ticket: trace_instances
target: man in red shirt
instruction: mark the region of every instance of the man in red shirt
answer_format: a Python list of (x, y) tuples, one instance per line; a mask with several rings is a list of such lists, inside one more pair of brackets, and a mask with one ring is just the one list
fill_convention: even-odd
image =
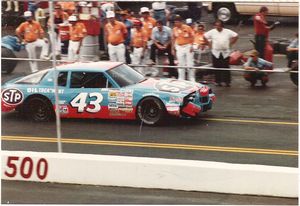
[(268, 26), (268, 22), (266, 21), (266, 17), (268, 13), (268, 8), (264, 6), (262, 8), (261, 6), (259, 13), (258, 13), (254, 16), (254, 20), (255, 38), (255, 48), (259, 53), (259, 57), (261, 58), (265, 58), (264, 53), (266, 42), (268, 38), (270, 30), (272, 30), (274, 27), (276, 23), (271, 26)]

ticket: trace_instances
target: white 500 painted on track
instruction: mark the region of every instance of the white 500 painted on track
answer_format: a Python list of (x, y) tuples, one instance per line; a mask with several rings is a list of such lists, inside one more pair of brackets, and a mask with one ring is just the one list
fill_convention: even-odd
[(144, 158), (117, 156), (63, 153), (48, 153), (34, 152), (12, 151), (2, 151), (2, 179), (11, 180), (64, 183), (77, 184), (119, 186), (143, 188), (151, 188), (209, 192), (240, 194), (259, 195), (298, 198), (298, 168), (257, 165), (235, 164), (188, 160), (179, 160), (156, 158)]

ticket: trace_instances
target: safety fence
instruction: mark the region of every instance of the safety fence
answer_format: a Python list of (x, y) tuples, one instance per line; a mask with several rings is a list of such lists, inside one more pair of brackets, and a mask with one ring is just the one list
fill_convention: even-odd
[[(185, 66), (180, 66), (160, 65), (156, 65), (151, 64), (147, 65), (139, 65), (129, 64), (129, 66), (134, 67), (154, 67), (160, 69), (166, 68), (175, 69), (181, 68), (182, 69), (187, 69), (206, 70), (224, 70), (226, 71), (231, 70), (229, 71), (243, 72), (247, 71), (248, 72), (255, 72), (257, 71), (251, 70), (246, 70), (242, 68), (215, 68), (211, 66), (207, 65), (201, 66), (195, 66), (191, 67)], [(275, 68), (271, 70), (260, 70), (261, 72), (272, 73), (298, 73), (298, 71), (291, 71), (291, 69), (286, 67), (278, 67), (280, 68)], [(5, 60), (25, 61), (50, 62), (55, 61), (53, 60), (38, 59), (22, 58), (6, 58), (3, 57), (0, 59)], [(79, 61), (59, 60), (55, 60), (58, 64), (59, 62), (58, 66), (65, 63), (87, 62), (91, 62), (89, 61)]]

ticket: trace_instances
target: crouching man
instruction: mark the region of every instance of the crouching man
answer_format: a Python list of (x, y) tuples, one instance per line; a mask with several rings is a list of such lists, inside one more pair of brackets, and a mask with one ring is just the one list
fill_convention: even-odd
[(257, 80), (261, 80), (261, 83), (263, 87), (265, 87), (267, 82), (269, 81), (268, 74), (264, 72), (261, 72), (261, 70), (265, 70), (270, 69), (273, 67), (273, 63), (267, 61), (263, 59), (258, 57), (260, 53), (255, 50), (253, 50), (250, 55), (247, 62), (244, 65), (244, 69), (249, 71), (244, 74), (244, 78), (251, 83), (251, 87), (254, 87), (257, 82)]

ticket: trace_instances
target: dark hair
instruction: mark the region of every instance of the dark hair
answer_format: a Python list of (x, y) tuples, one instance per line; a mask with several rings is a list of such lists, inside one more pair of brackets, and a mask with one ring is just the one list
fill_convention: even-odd
[(224, 22), (219, 19), (218, 19), (214, 22), (214, 26), (216, 23), (220, 23), (221, 27), (224, 27)]
[(156, 24), (157, 23), (158, 24), (163, 25), (163, 21), (161, 20), (157, 20)]
[(260, 9), (260, 13), (268, 11), (268, 8), (266, 6), (262, 6)]

